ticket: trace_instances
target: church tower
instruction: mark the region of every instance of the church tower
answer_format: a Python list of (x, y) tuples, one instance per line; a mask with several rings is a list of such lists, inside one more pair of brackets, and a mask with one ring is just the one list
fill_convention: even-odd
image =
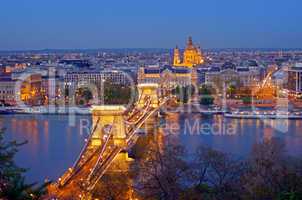
[(193, 41), (191, 36), (189, 36), (187, 44), (187, 49), (192, 49), (190, 50), (194, 49)]
[(173, 65), (175, 66), (179, 65), (181, 61), (180, 60), (180, 52), (178, 48), (178, 46), (176, 46), (176, 48), (174, 50), (174, 54)]

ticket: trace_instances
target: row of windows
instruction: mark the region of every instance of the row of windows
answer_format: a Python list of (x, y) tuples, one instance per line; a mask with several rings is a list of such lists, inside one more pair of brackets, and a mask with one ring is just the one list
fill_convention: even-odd
[(9, 86), (5, 86), (1, 85), (1, 84), (0, 82), (1, 87), (0, 85), (0, 91), (1, 89), (3, 90), (7, 90), (15, 87), (13, 86), (15, 85)]
[(108, 75), (69, 75), (65, 77), (66, 79), (73, 78), (96, 78), (98, 79), (110, 77), (125, 77), (125, 75), (121, 74), (110, 74)]
[(0, 100), (13, 100), (15, 97), (11, 95), (7, 95), (1, 96), (0, 94)]
[[(174, 79), (170, 81), (169, 80), (169, 84), (174, 85), (187, 85), (191, 84), (191, 80), (187, 79)], [(147, 78), (149, 79), (144, 79), (140, 80), (140, 83), (160, 83), (161, 81), (161, 80), (157, 78), (158, 79), (153, 79)]]
[(0, 94), (14, 94), (14, 91), (12, 90), (6, 91), (8, 90), (0, 90)]

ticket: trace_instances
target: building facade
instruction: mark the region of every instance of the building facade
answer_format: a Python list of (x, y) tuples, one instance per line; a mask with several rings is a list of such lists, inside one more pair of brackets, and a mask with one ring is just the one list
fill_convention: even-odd
[(41, 75), (37, 73), (28, 73), (25, 72), (21, 73), (11, 73), (4, 75), (2, 74), (0, 78), (0, 100), (3, 104), (12, 105), (16, 105), (17, 101), (19, 101), (19, 100), (28, 105), (40, 105), (41, 103), (42, 98), (41, 93), (41, 84), (42, 82)]
[(173, 61), (173, 66), (178, 67), (187, 67), (191, 68), (204, 63), (204, 58), (202, 53), (200, 47), (197, 47), (193, 44), (192, 37), (189, 37), (186, 48), (185, 49), (183, 53), (183, 55), (181, 58), (181, 54), (179, 49), (177, 46), (174, 50)]
[(110, 70), (112, 71), (101, 71), (103, 72), (95, 71), (85, 71), (67, 72), (64, 78), (65, 83), (70, 85), (74, 85), (85, 84), (85, 83), (90, 84), (94, 84), (97, 86), (101, 84), (103, 82), (107, 81), (113, 84), (121, 85), (125, 85), (129, 84), (130, 81), (131, 83), (131, 77), (127, 75), (127, 73), (120, 71), (116, 71)]
[(257, 67), (238, 67), (234, 64), (230, 62), (225, 62), (222, 66), (218, 67), (211, 67), (207, 70), (209, 71), (204, 72), (205, 76), (205, 84), (222, 84), (220, 83), (230, 84), (235, 83), (240, 85), (241, 86), (246, 87), (253, 86), (261, 81), (261, 71), (260, 67), (256, 68)]
[(1, 77), (0, 80), (0, 100), (1, 104), (8, 105), (15, 105), (16, 103), (15, 89), (16, 81), (12, 80), (11, 77)]
[(287, 88), (291, 93), (300, 94), (302, 93), (302, 63), (299, 63), (289, 66), (287, 70), (288, 74)]
[(141, 67), (138, 72), (138, 82), (139, 84), (150, 83), (156, 83), (160, 85), (162, 87), (174, 87), (178, 85), (181, 86), (186, 86), (191, 85), (192, 81), (192, 70), (184, 67), (175, 67), (166, 65), (161, 67), (157, 66)]

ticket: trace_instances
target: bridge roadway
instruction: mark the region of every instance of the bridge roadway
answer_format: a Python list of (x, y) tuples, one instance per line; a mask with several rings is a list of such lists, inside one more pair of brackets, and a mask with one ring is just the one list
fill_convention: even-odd
[[(82, 199), (88, 195), (95, 187), (97, 183), (105, 173), (119, 153), (124, 150), (129, 148), (134, 145), (139, 136), (136, 132), (145, 122), (149, 118), (162, 106), (167, 102), (168, 98), (161, 99), (159, 106), (155, 108), (150, 106), (151, 102), (150, 98), (147, 98), (143, 108), (136, 108), (132, 115), (127, 118), (127, 123), (129, 127), (126, 134), (127, 136), (123, 145), (114, 145), (112, 135), (112, 130), (110, 130), (102, 145), (98, 147), (92, 147), (91, 142), (91, 136), (87, 141), (87, 142), (74, 166), (67, 171), (58, 181), (58, 182), (49, 186), (48, 191), (49, 194), (46, 199), (58, 199), (62, 200), (77, 199)], [(93, 134), (97, 127), (95, 127), (91, 135)]]

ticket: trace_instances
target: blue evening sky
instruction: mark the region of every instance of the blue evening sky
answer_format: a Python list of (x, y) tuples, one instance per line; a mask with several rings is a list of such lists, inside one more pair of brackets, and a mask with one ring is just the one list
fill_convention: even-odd
[(178, 44), (182, 47), (189, 35), (204, 48), (297, 48), (302, 47), (302, 0), (296, 0), (174, 0), (2, 0), (0, 4), (0, 50), (42, 49), (49, 48), (157, 48), (171, 48)]

